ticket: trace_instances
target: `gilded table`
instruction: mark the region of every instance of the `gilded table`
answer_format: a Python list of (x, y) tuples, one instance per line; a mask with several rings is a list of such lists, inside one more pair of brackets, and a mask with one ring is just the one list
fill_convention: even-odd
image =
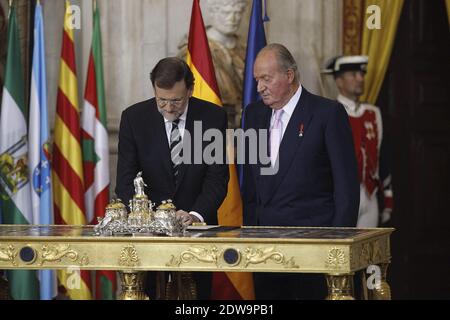
[(390, 288), (386, 281), (386, 271), (391, 258), (390, 247), (390, 234), (395, 230), (390, 228), (364, 229), (346, 228), (249, 227), (235, 228), (204, 226), (191, 228), (184, 236), (171, 237), (148, 234), (128, 234), (112, 236), (94, 236), (93, 226), (70, 226), (0, 225), (0, 269), (57, 269), (78, 268), (82, 270), (119, 270), (122, 283), (122, 299), (145, 298), (142, 283), (144, 271), (154, 270), (163, 271), (205, 271), (322, 273), (326, 275), (329, 293), (328, 299), (353, 299), (352, 285), (354, 272), (376, 266), (374, 270), (379, 270), (378, 281), (368, 297), (376, 299), (390, 299)]

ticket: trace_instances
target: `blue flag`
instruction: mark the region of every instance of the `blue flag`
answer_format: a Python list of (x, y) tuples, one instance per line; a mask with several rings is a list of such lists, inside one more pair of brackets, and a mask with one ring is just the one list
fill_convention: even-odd
[[(30, 99), (29, 140), (29, 157), (30, 169), (31, 197), (33, 216), (33, 223), (43, 225), (54, 224), (52, 208), (51, 171), (49, 155), (49, 130), (48, 121), (45, 55), (44, 30), (42, 12), (42, 6), (38, 2), (35, 11), (34, 39)], [(51, 300), (57, 293), (56, 288), (56, 276), (55, 271), (51, 270), (39, 270), (40, 290), (40, 296), (42, 300)]]
[[(257, 89), (257, 84), (253, 76), (253, 66), (257, 55), (262, 48), (266, 46), (266, 39), (264, 27), (264, 20), (268, 20), (267, 15), (265, 15), (265, 19), (263, 19), (262, 12), (262, 0), (253, 0), (252, 9), (250, 20), (246, 53), (244, 77), (243, 90), (243, 101), (242, 124), (243, 129), (245, 126), (244, 121), (245, 109), (247, 105), (258, 100), (259, 96)], [(242, 190), (243, 176), (242, 166), (240, 166), (239, 175), (239, 182)]]
[(249, 26), (248, 38), (246, 54), (243, 89), (243, 104), (244, 110), (249, 103), (254, 102), (258, 99), (257, 86), (256, 82), (253, 76), (253, 67), (256, 57), (259, 52), (266, 44), (266, 40), (263, 21), (262, 10), (262, 0), (253, 0), (252, 11)]

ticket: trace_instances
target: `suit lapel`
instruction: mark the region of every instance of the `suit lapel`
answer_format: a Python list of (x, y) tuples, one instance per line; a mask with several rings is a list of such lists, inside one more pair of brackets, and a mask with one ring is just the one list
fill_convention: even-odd
[[(272, 115), (272, 109), (264, 105), (260, 107), (260, 111), (257, 116), (255, 126), (256, 124), (256, 128), (258, 137), (258, 142), (259, 140), (259, 130), (263, 129), (267, 131), (266, 144), (267, 148), (266, 152), (268, 155), (269, 149), (269, 137), (270, 133), (269, 131), (271, 115)], [(263, 167), (266, 167), (266, 165), (262, 165), (260, 159), (258, 159), (257, 164), (252, 166), (254, 176), (257, 177), (259, 176)], [(258, 153), (260, 153), (259, 146), (258, 147)], [(260, 145), (260, 141), (258, 144)]]
[(154, 116), (152, 117), (155, 130), (154, 129), (155, 147), (149, 152), (156, 152), (160, 153), (160, 157), (162, 164), (164, 172), (163, 173), (167, 178), (169, 184), (173, 191), (175, 188), (173, 181), (172, 163), (170, 153), (169, 143), (167, 139), (167, 136), (165, 124), (164, 117), (158, 112), (155, 100), (153, 100), (155, 112)]
[(282, 139), (280, 146), (278, 159), (279, 165), (278, 173), (268, 177), (268, 191), (266, 200), (269, 201), (287, 173), (297, 152), (301, 152), (300, 148), (304, 137), (299, 135), (301, 130), (303, 135), (307, 132), (309, 124), (312, 118), (312, 112), (311, 107), (308, 102), (309, 93), (302, 87), (302, 93), (300, 98), (289, 121), (288, 125)]
[[(201, 120), (199, 116), (199, 111), (198, 107), (192, 99), (190, 99), (189, 102), (188, 112), (187, 112), (183, 142), (183, 149), (186, 150), (187, 148), (187, 140), (188, 136), (187, 136), (186, 132), (190, 132), (190, 148), (191, 152), (194, 150), (194, 119), (198, 121)], [(186, 164), (182, 163), (179, 167), (179, 171), (178, 175), (177, 184), (175, 187), (175, 193), (176, 193), (183, 179), (186, 172), (187, 168)], [(194, 154), (190, 154), (190, 160), (192, 164), (194, 160)]]

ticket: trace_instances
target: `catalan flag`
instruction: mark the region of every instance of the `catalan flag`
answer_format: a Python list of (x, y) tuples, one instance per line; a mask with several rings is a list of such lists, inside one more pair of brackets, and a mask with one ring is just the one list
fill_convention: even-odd
[[(57, 93), (57, 107), (55, 121), (53, 153), (53, 170), (54, 205), (55, 223), (64, 224), (82, 225), (86, 224), (84, 197), (83, 168), (82, 162), (81, 137), (75, 57), (73, 30), (68, 24), (71, 20), (70, 2), (66, 0), (66, 10), (65, 14), (60, 67), (60, 81)], [(64, 287), (71, 299), (82, 300), (91, 299), (89, 271), (80, 271), (81, 278), (77, 279), (76, 271), (69, 272), (65, 271), (58, 271), (58, 278), (60, 285)]]
[[(214, 68), (203, 21), (200, 7), (199, 0), (194, 0), (193, 3), (189, 34), (187, 55), (186, 59), (195, 77), (195, 83), (193, 96), (219, 105), (222, 105), (215, 75)], [(212, 299), (254, 299), (253, 279), (251, 273), (214, 273), (213, 278)], [(235, 165), (230, 163), (230, 178), (228, 186), (228, 193), (218, 212), (218, 221), (220, 225), (229, 226), (241, 226), (243, 222), (242, 211), (242, 205)]]
[[(95, 7), (93, 17), (93, 31), (91, 51), (89, 57), (87, 76), (84, 98), (84, 103), (82, 115), (82, 141), (85, 193), (84, 193), (87, 217), (87, 221), (91, 224), (97, 224), (97, 217), (104, 217), (105, 213), (105, 208), (109, 201), (109, 186), (110, 182), (109, 169), (109, 158), (107, 124), (106, 107), (103, 74), (102, 49), (100, 23), (100, 15), (98, 7)], [(116, 283), (116, 275), (114, 271), (96, 271), (96, 299), (103, 300), (113, 300), (115, 297)]]

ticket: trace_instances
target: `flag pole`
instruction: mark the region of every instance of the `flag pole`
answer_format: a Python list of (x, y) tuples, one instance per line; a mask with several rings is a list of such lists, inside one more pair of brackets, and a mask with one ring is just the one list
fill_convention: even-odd
[(8, 20), (10, 19), (11, 9), (13, 4), (13, 0), (9, 0), (8, 15)]
[(95, 0), (93, 0), (92, 5), (93, 3), (93, 12), (95, 12), (97, 8), (97, 1)]

